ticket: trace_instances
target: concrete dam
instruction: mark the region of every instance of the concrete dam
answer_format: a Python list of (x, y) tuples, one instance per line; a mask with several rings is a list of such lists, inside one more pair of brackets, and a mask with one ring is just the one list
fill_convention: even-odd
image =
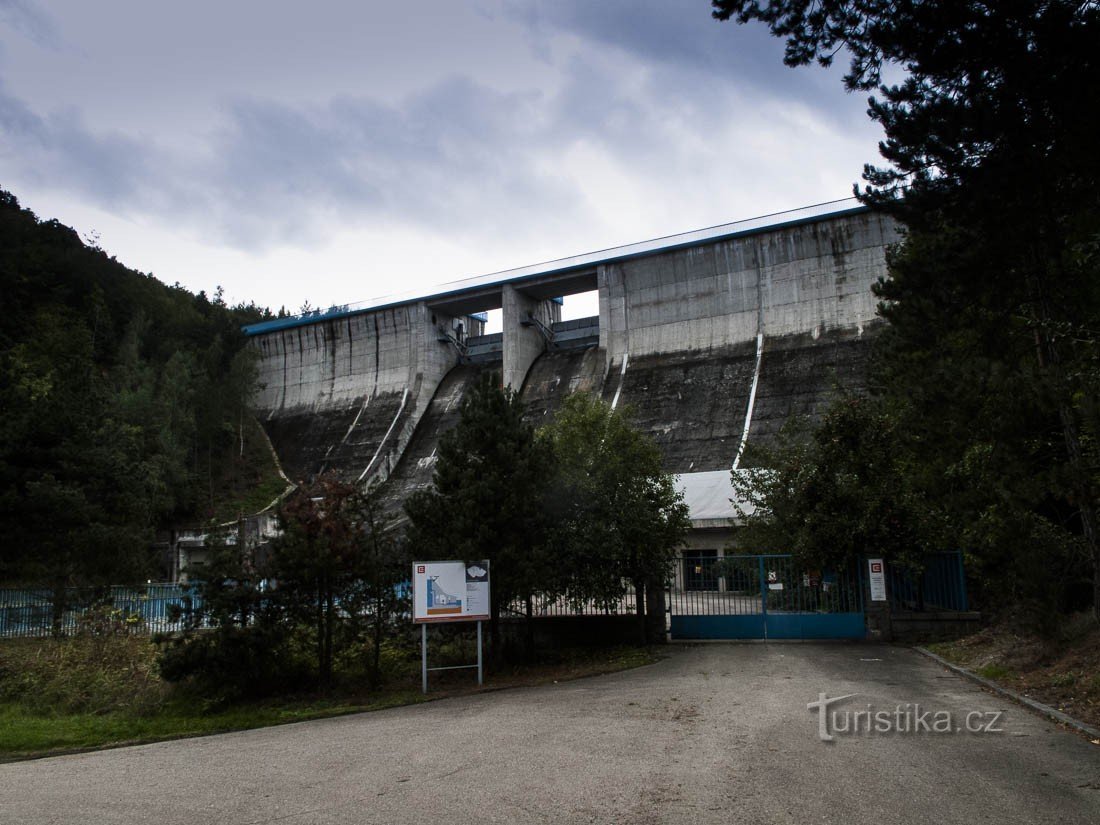
[[(886, 272), (885, 251), (899, 236), (891, 220), (861, 207), (838, 209), (825, 205), (583, 255), (459, 282), (439, 291), (261, 323), (245, 328), (259, 354), (261, 388), (254, 403), (288, 477), (299, 482), (329, 471), (350, 482), (386, 481), (386, 499), (396, 511), (410, 491), (430, 483), (439, 437), (455, 424), (464, 393), (484, 370), (499, 371), (505, 384), (517, 389), (535, 423), (549, 420), (563, 397), (573, 392), (596, 393), (615, 407), (631, 406), (637, 425), (657, 440), (669, 471), (679, 475), (696, 527), (704, 531), (729, 526), (729, 473), (746, 444), (768, 443), (791, 416), (820, 416), (837, 386), (856, 389), (864, 385), (869, 342), (878, 323), (871, 285)], [(598, 292), (599, 316), (561, 321), (561, 296)], [(485, 311), (501, 309), (502, 332), (485, 335)]]

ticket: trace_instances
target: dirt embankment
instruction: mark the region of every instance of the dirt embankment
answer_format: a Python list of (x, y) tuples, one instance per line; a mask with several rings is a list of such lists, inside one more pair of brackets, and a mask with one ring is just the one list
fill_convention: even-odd
[(1033, 699), (1053, 707), (1094, 727), (1100, 727), (1100, 627), (1090, 614), (1082, 614), (1069, 621), (1058, 638), (1048, 639), (1002, 626), (988, 628), (954, 642), (929, 645), (930, 649), (951, 661)]

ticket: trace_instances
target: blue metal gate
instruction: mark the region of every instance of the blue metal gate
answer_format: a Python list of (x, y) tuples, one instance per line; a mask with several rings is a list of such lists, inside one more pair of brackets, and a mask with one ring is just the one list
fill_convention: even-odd
[(863, 639), (865, 632), (861, 571), (857, 564), (855, 571), (823, 571), (801, 570), (790, 555), (738, 555), (718, 558), (708, 555), (684, 555), (679, 559), (668, 598), (671, 634), (673, 639)]

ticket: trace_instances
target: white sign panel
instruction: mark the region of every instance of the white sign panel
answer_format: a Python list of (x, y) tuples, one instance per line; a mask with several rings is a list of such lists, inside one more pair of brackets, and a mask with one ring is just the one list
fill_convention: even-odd
[(489, 562), (485, 560), (470, 562), (454, 561), (414, 562), (412, 567), (413, 599), (413, 619), (415, 623), (488, 620), (490, 616)]
[(868, 559), (869, 573), (870, 595), (871, 601), (887, 601), (884, 567), (883, 559), (879, 559)]

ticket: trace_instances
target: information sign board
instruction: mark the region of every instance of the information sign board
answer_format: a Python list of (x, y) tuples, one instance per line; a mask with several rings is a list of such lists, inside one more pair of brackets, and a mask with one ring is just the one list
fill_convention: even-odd
[(413, 623), (426, 623), (488, 620), (490, 616), (489, 562), (485, 559), (473, 562), (453, 561), (414, 562), (412, 567), (413, 599)]

